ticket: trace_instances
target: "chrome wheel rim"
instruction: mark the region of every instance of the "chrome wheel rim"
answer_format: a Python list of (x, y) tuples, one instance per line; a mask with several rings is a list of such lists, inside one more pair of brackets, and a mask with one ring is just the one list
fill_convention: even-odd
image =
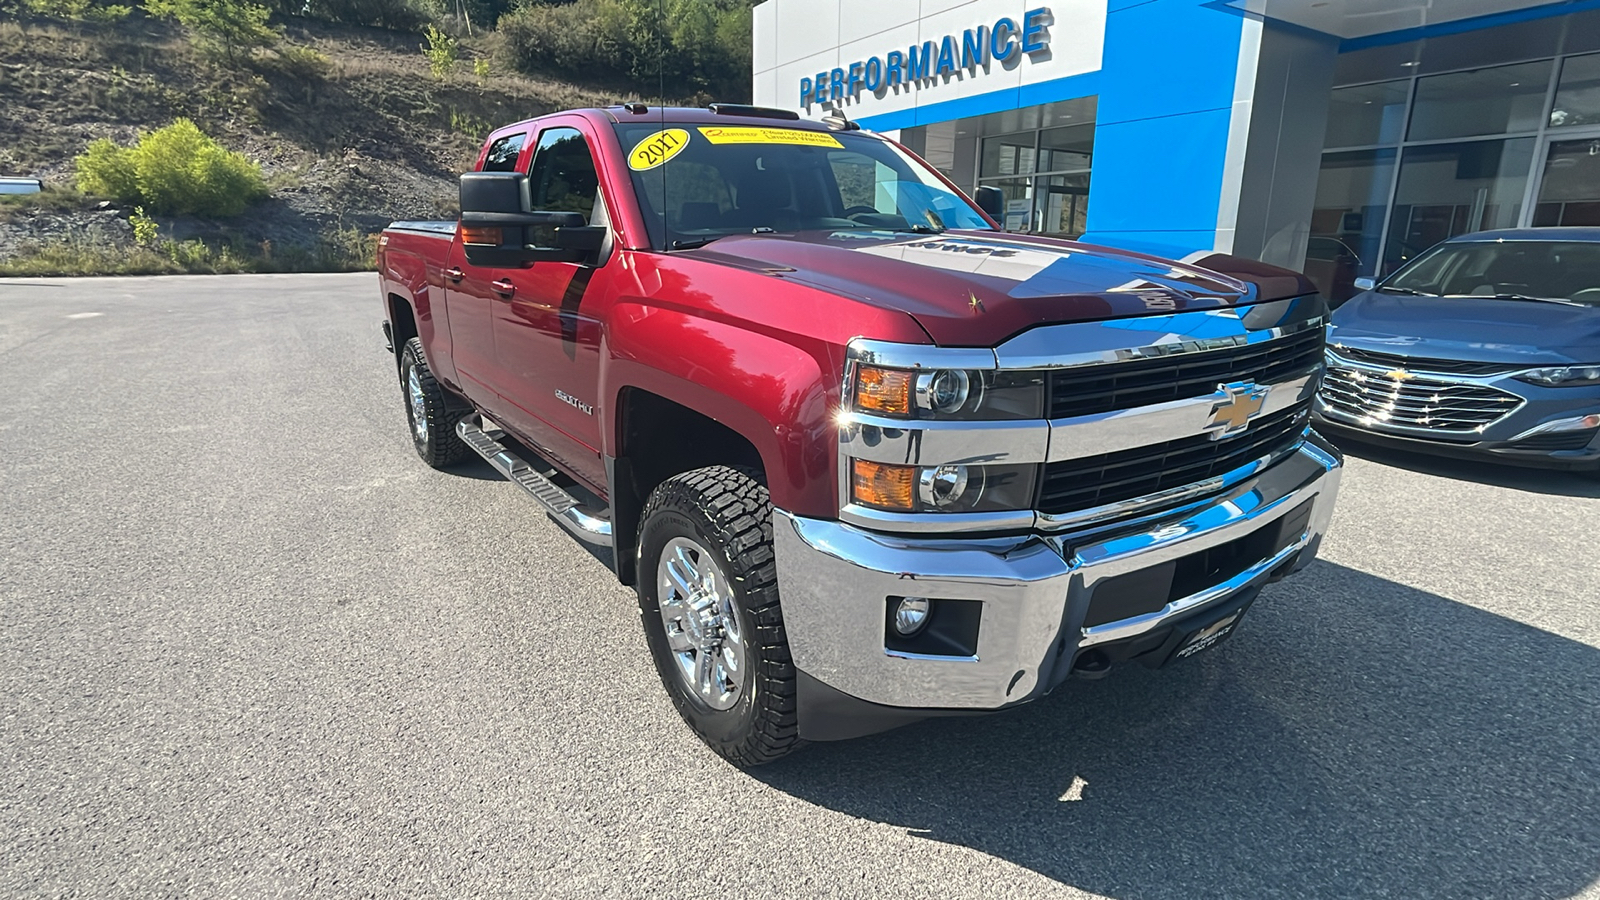
[(411, 366), (408, 370), (407, 387), (410, 404), (412, 427), (416, 441), (424, 444), (428, 438), (428, 429), (425, 398), (419, 380), (416, 366)]
[(738, 702), (742, 687), (745, 658), (741, 627), (732, 586), (710, 552), (691, 539), (677, 536), (664, 546), (658, 566), (658, 606), (675, 670), (688, 692), (706, 706), (717, 711), (730, 709)]

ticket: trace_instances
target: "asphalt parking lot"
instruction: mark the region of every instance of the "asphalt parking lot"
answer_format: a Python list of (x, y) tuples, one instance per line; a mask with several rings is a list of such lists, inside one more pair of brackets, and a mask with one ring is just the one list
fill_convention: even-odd
[(634, 896), (815, 897), (1600, 897), (1600, 559), (1595, 550), (1600, 478), (1374, 455), (1351, 459), (1324, 558), (1297, 579), (1268, 588), (1232, 641), (1180, 668), (1068, 684), (1044, 701), (997, 717), (930, 721), (871, 739), (816, 746), (770, 768), (741, 773), (702, 748), (671, 710), (648, 659), (630, 590), (484, 465), (438, 474), (414, 458), (392, 367), (380, 345), (375, 275), (0, 281), (0, 896)]

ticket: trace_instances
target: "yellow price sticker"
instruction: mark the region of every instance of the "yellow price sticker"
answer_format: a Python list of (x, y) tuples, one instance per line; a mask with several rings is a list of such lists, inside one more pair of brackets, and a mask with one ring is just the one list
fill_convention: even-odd
[(827, 133), (792, 129), (757, 127), (700, 127), (699, 131), (711, 144), (780, 144), (821, 147), (842, 148), (842, 144), (832, 135)]
[(637, 172), (652, 169), (665, 163), (677, 155), (689, 145), (690, 134), (685, 129), (666, 129), (647, 137), (638, 143), (631, 152), (628, 159), (629, 167)]

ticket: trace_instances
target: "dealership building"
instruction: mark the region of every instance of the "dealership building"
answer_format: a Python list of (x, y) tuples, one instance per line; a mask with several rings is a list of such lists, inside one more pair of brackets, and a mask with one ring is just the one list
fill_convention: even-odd
[(1511, 226), (1600, 225), (1600, 0), (1544, 4), (1515, 0), (770, 0), (754, 8), (754, 101), (816, 118), (834, 111), (910, 146), (965, 190), (992, 184), (1006, 194), (1006, 229), (1064, 236), (1176, 256), (1219, 250), (1304, 269), (1328, 292), (1342, 294), (1356, 275), (1383, 274), (1442, 238), (1470, 231)]

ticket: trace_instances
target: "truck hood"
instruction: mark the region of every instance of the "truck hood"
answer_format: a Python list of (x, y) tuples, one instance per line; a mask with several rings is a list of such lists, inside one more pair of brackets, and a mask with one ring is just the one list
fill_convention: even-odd
[(1374, 351), (1426, 358), (1532, 365), (1600, 362), (1600, 309), (1561, 304), (1462, 297), (1432, 298), (1369, 291), (1352, 298), (1333, 312), (1330, 342)]
[(1178, 262), (1112, 248), (1052, 239), (983, 231), (954, 231), (931, 236), (877, 231), (835, 231), (772, 235), (735, 235), (693, 252), (698, 258), (800, 282), (837, 294), (910, 314), (938, 345), (991, 347), (1036, 325), (1098, 320), (1243, 305), (1314, 293), (1315, 287), (1298, 273), (1218, 253), (1190, 262)]

